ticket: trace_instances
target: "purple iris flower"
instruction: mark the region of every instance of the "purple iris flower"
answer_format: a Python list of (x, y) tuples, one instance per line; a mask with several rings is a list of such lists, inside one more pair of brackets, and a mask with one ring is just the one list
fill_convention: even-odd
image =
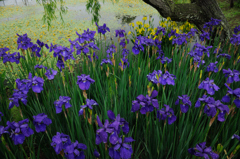
[(157, 97), (158, 93), (156, 90), (153, 90), (151, 94), (151, 96), (146, 95), (146, 103), (150, 106), (151, 105), (157, 109), (159, 108), (158, 100), (157, 99), (153, 99)]
[(31, 89), (32, 87), (33, 92), (38, 93), (39, 93), (44, 90), (43, 89), (44, 80), (42, 78), (35, 76), (32, 78), (32, 73), (29, 73), (28, 80), (25, 81), (28, 83), (28, 84)]
[(52, 69), (48, 69), (48, 71), (47, 69), (45, 74), (48, 79), (49, 80), (53, 80), (55, 75), (57, 74), (57, 71)]
[(213, 72), (217, 73), (218, 71), (218, 67), (215, 65), (219, 62), (217, 60), (215, 63), (211, 63), (207, 66), (206, 71), (209, 72)]
[(104, 22), (103, 26), (99, 26), (97, 25), (99, 24), (95, 23), (98, 28), (98, 33), (100, 33), (104, 35), (105, 35), (105, 34), (107, 31), (110, 32), (110, 30), (106, 25)]
[(237, 34), (240, 30), (240, 24), (238, 27), (237, 25), (234, 29), (234, 33)]
[[(55, 45), (55, 48), (54, 46), (52, 50), (54, 51), (53, 56), (54, 54), (54, 57), (60, 56), (63, 51), (64, 51), (64, 47), (59, 45)], [(50, 49), (51, 51), (51, 46)]]
[(1, 122), (2, 118), (1, 117), (3, 117), (4, 116), (2, 112), (0, 112), (0, 122)]
[(230, 40), (231, 44), (236, 45), (240, 45), (240, 34), (237, 35), (233, 34)]
[(112, 61), (109, 59), (102, 59), (100, 66), (101, 65), (102, 66), (104, 64), (109, 64), (113, 65)]
[(160, 41), (156, 38), (154, 41), (154, 45), (157, 46), (158, 49), (161, 49), (161, 45), (162, 41)]
[(218, 57), (216, 58), (223, 57), (224, 57), (230, 60), (231, 58), (231, 56), (227, 54), (220, 54), (216, 56)]
[[(153, 98), (157, 97), (158, 93), (156, 90), (153, 90), (151, 96), (146, 95), (146, 98), (144, 95), (140, 95), (135, 99), (137, 100), (132, 101), (132, 107), (131, 111), (134, 112), (138, 111), (140, 109), (140, 113), (142, 114), (146, 114), (148, 112), (152, 112), (156, 107), (158, 110), (158, 100)], [(142, 106), (141, 109), (140, 108), (140, 106)]]
[(232, 139), (236, 139), (235, 138), (240, 141), (240, 136), (239, 136), (235, 134), (232, 136)]
[(110, 44), (107, 48), (107, 52), (106, 50), (107, 55), (107, 59), (108, 58), (112, 57), (112, 54), (116, 52), (116, 47), (113, 43), (111, 46)]
[(58, 45), (56, 44), (54, 45), (51, 43), (49, 52), (51, 52), (55, 49), (56, 49)]
[[(6, 127), (5, 129), (5, 127), (0, 125), (0, 139), (2, 135), (4, 134), (8, 134), (10, 133), (6, 130), (9, 128)], [(1, 139), (0, 142), (1, 144)]]
[(123, 48), (126, 46), (126, 41), (127, 43), (128, 44), (129, 44), (129, 40), (124, 38), (120, 41), (119, 45), (120, 44)]
[(84, 151), (80, 151), (82, 150), (86, 150), (87, 148), (88, 147), (84, 144), (80, 143), (77, 142), (79, 141), (75, 141), (74, 143), (67, 145), (65, 149), (64, 150), (65, 157), (68, 159), (85, 159)]
[(0, 58), (4, 56), (2, 55), (4, 55), (8, 52), (7, 51), (11, 50), (9, 48), (5, 47), (4, 48), (0, 48)]
[(198, 30), (193, 28), (189, 30), (191, 31), (188, 32), (188, 36), (192, 35), (190, 36), (194, 37), (196, 35), (194, 34), (198, 32)]
[(37, 41), (37, 45), (38, 43), (39, 47), (43, 48), (41, 47), (45, 46), (48, 50), (49, 48), (48, 44), (45, 44), (38, 39)]
[(118, 114), (116, 118), (115, 114), (110, 110), (108, 110), (107, 114), (112, 123), (109, 126), (110, 128), (114, 128), (114, 131), (118, 132), (116, 133), (119, 134), (121, 129), (122, 129), (122, 130), (126, 135), (129, 131), (129, 124), (125, 119), (120, 117), (120, 114)]
[(234, 102), (237, 108), (240, 108), (240, 88), (238, 88), (234, 90), (232, 90), (225, 82), (225, 85), (228, 89), (227, 94), (223, 97), (221, 101), (227, 103), (231, 102), (230, 101), (230, 100), (229, 94), (231, 94), (235, 97), (237, 98), (234, 100)]
[(184, 113), (188, 113), (186, 112), (188, 111), (190, 106), (191, 106), (191, 101), (188, 99), (191, 98), (187, 95), (181, 95), (183, 96), (178, 96), (178, 98), (176, 102), (175, 101), (175, 105), (178, 105), (180, 102), (180, 107), (182, 112)]
[(97, 117), (97, 121), (98, 125), (100, 128), (99, 130), (98, 128), (96, 135), (96, 139), (95, 141), (98, 146), (101, 142), (106, 143), (107, 143), (108, 135), (108, 133), (110, 133), (114, 132), (114, 129), (111, 127), (109, 127), (109, 122), (106, 118), (104, 125), (102, 123), (98, 116)]
[(83, 112), (85, 108), (88, 108), (92, 110), (94, 108), (91, 106), (98, 105), (98, 103), (94, 100), (93, 99), (89, 100), (91, 99), (86, 99), (86, 105), (81, 105), (81, 108), (79, 112), (79, 116), (84, 114), (83, 113)]
[(94, 152), (94, 156), (97, 158), (100, 158), (100, 154), (95, 148)]
[(162, 27), (158, 26), (157, 29), (157, 33), (156, 31), (155, 35), (159, 35), (161, 32), (163, 36), (164, 35), (166, 34), (166, 31), (164, 27)]
[(165, 55), (165, 54), (161, 48), (159, 48), (158, 47), (157, 52), (159, 56), (155, 59), (157, 60), (160, 59), (160, 60), (164, 59)]
[(35, 44), (33, 44), (31, 48), (30, 48), (32, 52), (32, 56), (36, 55), (37, 57), (41, 57), (40, 50), (41, 52), (41, 48), (39, 47)]
[(127, 49), (123, 49), (122, 51), (122, 55), (123, 57), (127, 57), (128, 53), (129, 55), (129, 50)]
[(34, 66), (35, 71), (38, 67), (38, 69), (43, 69), (43, 68), (47, 69), (47, 67), (42, 65), (36, 64), (38, 65)]
[(221, 22), (222, 21), (217, 19), (211, 18), (211, 21), (204, 24), (203, 28), (209, 28), (210, 30), (211, 31), (212, 31), (212, 27), (215, 26), (221, 25), (220, 24)]
[(164, 57), (161, 59), (161, 63), (163, 64), (167, 63), (171, 63), (172, 62), (172, 58)]
[(72, 41), (70, 40), (72, 39), (67, 40), (70, 42), (71, 46), (71, 47), (75, 47), (78, 43), (78, 40), (76, 39)]
[(193, 56), (193, 63), (198, 65), (196, 66), (199, 67), (201, 65), (205, 64), (205, 62), (206, 61), (202, 60), (201, 56)]
[(134, 112), (138, 111), (140, 108), (140, 104), (142, 106), (141, 111), (140, 109), (141, 114), (146, 114), (145, 108), (144, 108), (146, 104), (146, 97), (143, 95), (138, 95), (140, 96), (136, 97), (136, 100), (132, 101), (132, 107), (131, 111)]
[(12, 98), (9, 98), (10, 102), (9, 103), (9, 108), (10, 110), (13, 106), (14, 108), (14, 104), (17, 108), (19, 105), (19, 100), (23, 102), (24, 105), (28, 104), (27, 103), (27, 94), (29, 90), (30, 89), (29, 84), (26, 84), (27, 80), (24, 80), (16, 79), (16, 85), (17, 89), (14, 89), (14, 94), (13, 92)]
[(208, 95), (203, 95), (202, 98), (198, 98), (197, 102), (195, 103), (195, 107), (200, 107), (201, 106), (201, 102), (203, 102), (207, 104), (210, 104), (208, 103), (213, 104), (215, 100), (214, 99), (214, 98), (206, 96)]
[(223, 70), (223, 74), (225, 74), (225, 77), (228, 77), (227, 82), (228, 83), (233, 83), (235, 81), (236, 82), (240, 81), (239, 76), (240, 75), (239, 71), (235, 70), (232, 71), (232, 70), (228, 68), (228, 70), (224, 69)]
[(24, 56), (20, 56), (20, 53), (18, 52), (14, 52), (16, 53), (14, 57), (16, 65), (17, 64), (19, 64), (20, 60), (20, 58), (25, 59), (25, 57)]
[(38, 114), (37, 116), (33, 116), (33, 120), (34, 118), (33, 123), (34, 125), (37, 133), (41, 132), (45, 132), (46, 128), (46, 126), (51, 124), (52, 122), (52, 120), (48, 118), (46, 114), (42, 113)]
[(201, 41), (204, 41), (206, 39), (210, 40), (210, 33), (208, 32), (202, 31), (202, 35), (201, 33), (200, 36)]
[(58, 60), (56, 64), (56, 65), (59, 69), (61, 72), (63, 67), (64, 69), (65, 67), (64, 63), (60, 55), (58, 56)]
[(136, 40), (133, 47), (132, 46), (132, 51), (135, 55), (139, 54), (140, 51), (144, 51), (144, 48), (142, 44), (140, 44), (142, 43), (138, 44), (139, 42), (140, 41)]
[(156, 71), (155, 69), (153, 72), (148, 74), (147, 77), (147, 79), (151, 82), (155, 84), (159, 83), (160, 78), (162, 75), (162, 71), (160, 70)]
[(81, 44), (85, 42), (85, 41), (89, 41), (89, 39), (88, 35), (83, 33), (82, 36), (80, 33), (79, 35), (77, 31), (76, 33), (78, 36), (78, 38), (76, 40)]
[(187, 44), (187, 36), (184, 34), (178, 34), (178, 36), (175, 36), (177, 37), (172, 40), (172, 44), (175, 45), (173, 44), (182, 45), (183, 43)]
[(198, 88), (201, 89), (205, 89), (206, 90), (208, 94), (213, 95), (214, 95), (215, 91), (218, 91), (220, 89), (215, 83), (214, 85), (214, 80), (211, 80), (207, 77), (204, 81), (202, 81)]
[(133, 152), (132, 147), (131, 145), (127, 144), (128, 143), (135, 141), (133, 138), (129, 137), (125, 137), (123, 141), (123, 137), (118, 137), (117, 140), (116, 144), (113, 145), (113, 147), (109, 148), (109, 156), (114, 159), (130, 159)]
[(129, 67), (129, 63), (127, 58), (124, 58), (120, 59), (119, 67), (120, 66), (122, 67), (120, 68), (126, 69), (124, 68)]
[(99, 50), (99, 49), (95, 43), (93, 42), (91, 42), (87, 44), (88, 47), (94, 49), (95, 50)]
[(14, 122), (7, 121), (7, 127), (5, 127), (5, 130), (9, 130), (10, 128), (10, 138), (12, 138), (12, 141), (13, 139), (15, 145), (22, 144), (23, 144), (23, 143), (25, 139), (25, 137), (28, 137), (35, 133), (34, 132), (28, 125), (29, 119), (25, 119), (18, 122), (16, 122), (12, 121)]
[(153, 46), (154, 44), (154, 40), (152, 39), (146, 38), (145, 41), (145, 45), (148, 46)]
[(96, 31), (90, 31), (89, 28), (86, 30), (85, 29), (83, 35), (86, 35), (87, 36), (89, 40), (85, 40), (88, 41), (92, 41), (94, 38)]
[(72, 48), (70, 48), (59, 46), (55, 49), (54, 50), (54, 57), (58, 56), (59, 58), (59, 56), (64, 58), (65, 61), (72, 59), (75, 60), (75, 58), (73, 56), (74, 49)]
[(16, 62), (15, 55), (16, 55), (16, 51), (15, 53), (11, 53), (13, 54), (9, 53), (3, 54), (2, 58), (3, 56), (3, 62), (5, 65), (6, 62), (10, 62), (11, 63)]
[(120, 30), (122, 29), (118, 30), (115, 30), (116, 34), (116, 38), (119, 34), (119, 37), (124, 37), (125, 30)]
[(88, 44), (85, 44), (82, 46), (77, 43), (75, 46), (77, 50), (76, 54), (78, 55), (82, 53), (82, 52), (86, 55), (88, 52), (89, 54), (89, 49)]
[(174, 79), (176, 79), (176, 76), (172, 74), (171, 74), (167, 71), (162, 75), (163, 76), (159, 78), (160, 82), (160, 84), (164, 85), (168, 84), (166, 85), (175, 85), (175, 83)]
[(174, 122), (175, 122), (177, 118), (174, 114), (174, 113), (173, 109), (169, 107), (169, 105), (164, 104), (165, 108), (161, 108), (163, 109), (157, 111), (157, 118), (160, 120), (158, 121), (163, 120), (165, 120), (168, 116), (168, 124), (170, 125)]
[(82, 74), (81, 76), (77, 76), (78, 80), (77, 79), (77, 84), (81, 90), (88, 90), (89, 89), (91, 84), (95, 82), (96, 81), (92, 79), (91, 80), (90, 75), (88, 75)]
[(175, 30), (171, 30), (171, 31), (168, 35), (169, 39), (171, 36), (175, 36), (177, 33), (176, 32), (176, 28)]
[(71, 144), (71, 141), (69, 136), (65, 134), (57, 132), (58, 133), (54, 136), (53, 136), (51, 145), (54, 149), (57, 154), (61, 154), (60, 153), (64, 148), (65, 150), (67, 146)]
[(204, 114), (205, 112), (208, 116), (213, 117), (216, 115), (218, 109), (220, 111), (218, 115), (218, 121), (222, 122), (225, 121), (225, 114), (228, 113), (229, 113), (229, 107), (226, 105), (222, 104), (219, 100), (215, 101), (214, 100), (211, 96), (212, 101), (214, 101), (214, 102), (209, 103), (205, 105), (204, 110)]
[(191, 57), (198, 56), (203, 57), (201, 56), (205, 53), (209, 58), (210, 56), (209, 49), (213, 48), (211, 47), (213, 46), (208, 46), (206, 47), (198, 43), (196, 43), (193, 48), (192, 51), (189, 52), (189, 54)]
[(70, 97), (66, 96), (61, 96), (60, 95), (59, 100), (55, 101), (54, 104), (56, 108), (56, 112), (57, 114), (62, 112), (62, 105), (65, 105), (65, 109), (67, 109), (73, 106), (68, 102), (72, 99)]
[(140, 35), (136, 37), (136, 39), (135, 43), (136, 43), (140, 45), (140, 44), (143, 45), (147, 45), (146, 42), (148, 38), (147, 36), (142, 36)]
[(219, 157), (219, 155), (218, 154), (213, 152), (211, 147), (206, 147), (206, 142), (201, 143), (197, 144), (195, 148), (189, 148), (188, 151), (191, 155), (194, 155), (198, 157), (204, 157), (205, 159), (209, 159), (209, 155), (210, 157), (211, 155), (212, 159), (218, 159)]
[(12, 98), (9, 98), (10, 102), (9, 103), (9, 109), (13, 108), (14, 106), (19, 107), (19, 101), (23, 101), (22, 102), (25, 106), (27, 103), (27, 94), (24, 94), (24, 93), (20, 91), (17, 91), (13, 93)]
[(18, 45), (18, 51), (20, 49), (27, 50), (27, 49), (32, 47), (33, 45), (33, 43), (32, 43), (30, 38), (28, 38), (27, 34), (20, 35), (18, 34), (17, 33), (18, 37), (17, 43)]

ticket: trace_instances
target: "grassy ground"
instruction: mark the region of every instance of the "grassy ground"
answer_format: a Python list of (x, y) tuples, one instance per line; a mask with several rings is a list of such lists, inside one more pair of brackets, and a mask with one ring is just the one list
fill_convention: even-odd
[(217, 0), (219, 4), (219, 5), (221, 8), (231, 27), (232, 29), (236, 26), (240, 25), (240, 8), (239, 8), (235, 6), (232, 8), (230, 8), (230, 4), (229, 1), (225, 0)]

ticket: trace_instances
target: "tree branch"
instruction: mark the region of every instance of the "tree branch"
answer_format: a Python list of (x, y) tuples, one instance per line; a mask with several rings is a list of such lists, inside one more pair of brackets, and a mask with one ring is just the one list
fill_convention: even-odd
[(188, 20), (191, 23), (195, 24), (201, 32), (203, 29), (203, 25), (211, 20), (211, 18), (217, 19), (221, 20), (221, 25), (223, 26), (224, 34), (224, 40), (227, 36), (229, 39), (231, 35), (231, 31), (228, 23), (219, 6), (216, 0), (191, 0), (191, 3), (181, 4), (176, 4), (171, 0), (143, 0), (143, 1), (156, 9), (161, 15), (161, 16), (165, 18), (169, 17), (173, 20), (175, 21), (179, 21), (183, 22)]

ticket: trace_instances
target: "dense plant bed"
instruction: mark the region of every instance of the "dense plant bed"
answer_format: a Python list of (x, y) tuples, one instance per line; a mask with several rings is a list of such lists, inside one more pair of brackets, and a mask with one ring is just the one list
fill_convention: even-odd
[[(106, 44), (105, 34), (110, 31), (106, 25), (101, 26), (97, 25), (100, 36), (95, 38), (95, 31), (85, 30), (83, 34), (76, 33), (79, 37), (75, 40), (69, 40), (72, 46), (48, 45), (38, 41), (34, 45), (26, 34), (18, 36), (18, 48), (21, 53), (12, 53), (6, 48), (0, 48), (0, 57), (6, 68), (0, 75), (0, 125), (1, 142), (0, 146), (0, 156), (7, 158), (103, 158), (149, 158), (153, 159), (160, 158), (174, 159), (179, 158), (189, 159), (195, 156), (207, 158), (239, 158), (240, 102), (240, 83), (239, 75), (240, 65), (239, 61), (240, 27), (236, 27), (234, 36), (224, 44), (218, 43), (222, 28), (218, 27), (219, 21), (215, 19), (205, 25), (206, 30), (201, 34), (199, 32), (199, 42), (195, 42), (197, 30), (187, 23), (182, 28), (173, 30), (175, 23), (162, 22), (160, 27), (154, 29), (150, 20), (147, 25), (145, 17), (141, 23), (131, 24), (133, 29), (128, 37), (124, 30), (115, 30), (119, 43)], [(131, 40), (134, 44), (131, 51), (126, 49)], [(218, 33), (216, 37), (211, 36), (213, 30)]]

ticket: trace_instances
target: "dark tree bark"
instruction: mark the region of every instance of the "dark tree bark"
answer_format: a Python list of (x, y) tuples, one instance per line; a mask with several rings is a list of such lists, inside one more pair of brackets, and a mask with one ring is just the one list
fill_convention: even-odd
[(177, 21), (183, 21), (181, 22), (187, 21), (196, 25), (201, 32), (203, 29), (203, 25), (211, 20), (211, 18), (217, 19), (221, 20), (221, 24), (223, 28), (223, 31), (221, 35), (221, 39), (224, 40), (231, 38), (232, 32), (227, 21), (220, 8), (216, 0), (191, 0), (191, 3), (187, 4), (176, 4), (171, 0), (142, 0), (146, 3), (150, 5), (156, 9), (164, 18), (170, 17), (172, 20)]
[(233, 8), (234, 6), (234, 0), (230, 0), (230, 8)]

